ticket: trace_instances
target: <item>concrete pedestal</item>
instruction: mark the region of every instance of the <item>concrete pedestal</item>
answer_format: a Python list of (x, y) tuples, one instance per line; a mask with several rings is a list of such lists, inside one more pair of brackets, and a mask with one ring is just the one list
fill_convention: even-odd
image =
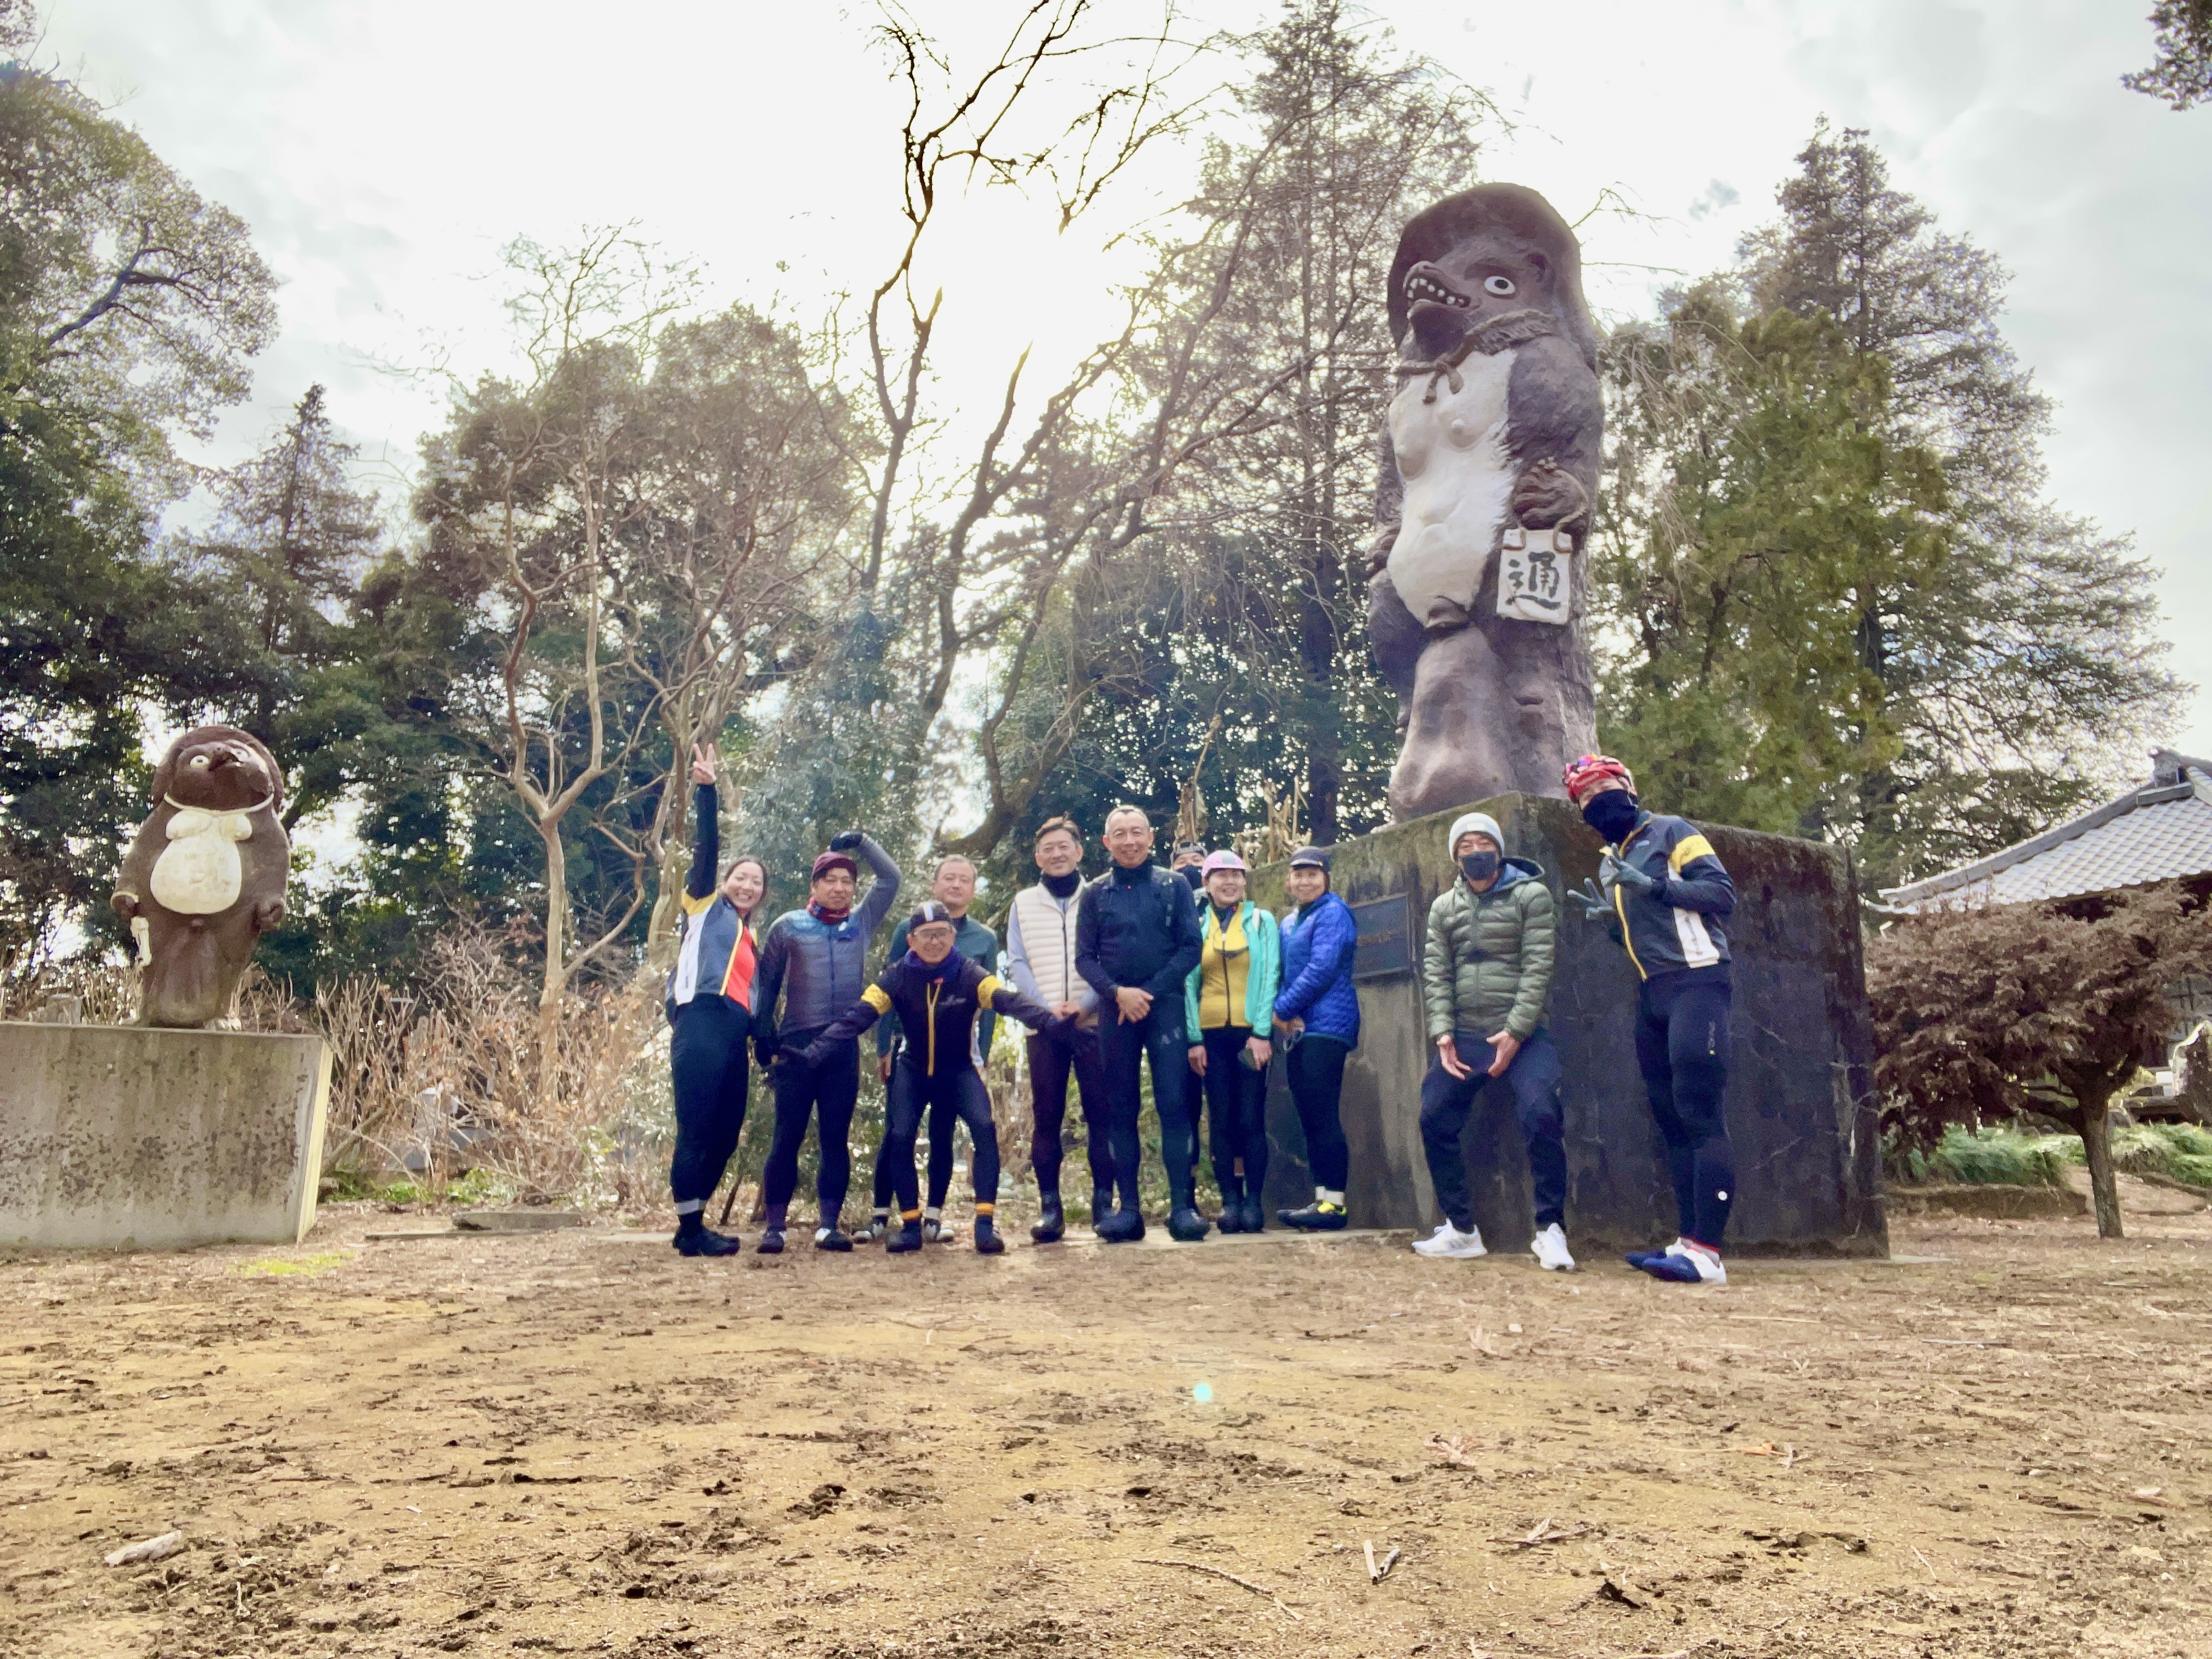
[[(1802, 840), (1700, 823), (1737, 886), (1738, 906), (1727, 925), (1734, 961), (1734, 1061), (1725, 1107), (1740, 1179), (1727, 1242), (1730, 1250), (1887, 1255), (1872, 1050), (1853, 872), (1842, 850)], [(1535, 860), (1560, 907), (1559, 966), (1547, 1024), (1564, 1061), (1570, 1242), (1579, 1254), (1664, 1243), (1677, 1234), (1673, 1195), (1633, 1052), (1637, 973), (1601, 924), (1587, 923), (1563, 894), (1595, 874), (1601, 844), (1565, 802), (1511, 793), (1477, 805), (1500, 822), (1509, 854)], [(1432, 1054), (1417, 978), (1429, 904), (1455, 875), (1445, 839), (1455, 810), (1396, 825), (1337, 847), (1332, 882), (1359, 920), (1363, 1039), (1346, 1069), (1341, 1111), (1352, 1154), (1347, 1200), (1354, 1226), (1431, 1228), (1439, 1218), (1419, 1133), (1419, 1087)], [(1533, 1231), (1527, 1163), (1510, 1097), (1502, 1085), (1485, 1091), (1464, 1139), (1477, 1222), (1492, 1249), (1524, 1249)], [(1308, 1202), (1312, 1188), (1296, 1114), (1276, 1066), (1269, 1100), (1269, 1208)], [(1285, 903), (1281, 866), (1255, 872), (1254, 897), (1279, 913)]]
[(319, 1036), (0, 1022), (0, 1245), (182, 1248), (221, 1242), (297, 1243), (314, 1223), (331, 1059)]

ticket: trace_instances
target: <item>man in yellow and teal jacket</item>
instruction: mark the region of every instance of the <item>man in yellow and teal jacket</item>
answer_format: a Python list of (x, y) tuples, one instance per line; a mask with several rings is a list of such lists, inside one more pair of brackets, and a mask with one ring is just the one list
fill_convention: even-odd
[[(1264, 1229), (1263, 1196), (1268, 1153), (1265, 1119), (1266, 1071), (1271, 1057), (1274, 1000), (1280, 988), (1280, 944), (1277, 920), (1245, 897), (1249, 870), (1238, 854), (1224, 850), (1208, 854), (1201, 867), (1200, 957), (1185, 981), (1185, 1014), (1189, 1066), (1200, 1079), (1205, 1109), (1211, 1119), (1211, 1155), (1223, 1202), (1218, 1224), (1223, 1233), (1258, 1232)], [(1197, 1111), (1192, 1111), (1192, 1162), (1195, 1165)]]

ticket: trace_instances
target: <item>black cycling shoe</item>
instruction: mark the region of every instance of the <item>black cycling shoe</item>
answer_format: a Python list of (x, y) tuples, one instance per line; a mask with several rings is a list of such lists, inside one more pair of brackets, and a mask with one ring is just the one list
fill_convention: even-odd
[(1306, 1231), (1339, 1231), (1347, 1226), (1348, 1218), (1346, 1210), (1340, 1206), (1318, 1201), (1299, 1209), (1285, 1209), (1278, 1212), (1278, 1218), (1286, 1226)]
[[(1040, 1244), (1059, 1242), (1064, 1237), (1066, 1227), (1061, 1197), (1057, 1192), (1041, 1194), (1040, 1220), (1030, 1228), (1033, 1241)], [(981, 1248), (980, 1236), (977, 1245)]]
[(757, 1247), (757, 1254), (775, 1255), (783, 1253), (785, 1249), (785, 1234), (781, 1229), (769, 1229), (763, 1233)]
[(1199, 1242), (1204, 1239), (1211, 1230), (1211, 1224), (1199, 1211), (1187, 1202), (1172, 1210), (1167, 1224), (1170, 1237), (1179, 1242)]
[(1133, 1243), (1142, 1239), (1145, 1233), (1145, 1224), (1139, 1212), (1133, 1210), (1110, 1211), (1101, 1215), (1094, 1224), (1094, 1231), (1100, 1239), (1109, 1243)]
[(851, 1252), (854, 1248), (853, 1240), (835, 1225), (817, 1230), (813, 1246), (817, 1249), (836, 1252)]
[(921, 1249), (923, 1243), (920, 1224), (916, 1221), (906, 1221), (898, 1231), (890, 1235), (885, 1243), (886, 1254), (901, 1254), (918, 1252)]
[(1091, 1195), (1091, 1218), (1095, 1231), (1097, 1223), (1112, 1214), (1115, 1208), (1111, 1188), (1094, 1188)]
[(1242, 1230), (1246, 1234), (1258, 1234), (1265, 1231), (1266, 1223), (1265, 1211), (1261, 1199), (1255, 1194), (1249, 1194), (1243, 1200), (1240, 1217)]
[(1226, 1236), (1245, 1231), (1243, 1216), (1243, 1200), (1240, 1194), (1224, 1194), (1219, 1215), (1215, 1224), (1220, 1232)]
[(702, 1224), (679, 1229), (672, 1240), (672, 1246), (681, 1255), (688, 1257), (723, 1256), (738, 1253), (742, 1249), (741, 1239), (705, 1228)]
[(993, 1218), (978, 1216), (975, 1219), (974, 1228), (974, 1247), (976, 1254), (994, 1255), (1004, 1253), (1006, 1247), (1004, 1239), (998, 1235)]

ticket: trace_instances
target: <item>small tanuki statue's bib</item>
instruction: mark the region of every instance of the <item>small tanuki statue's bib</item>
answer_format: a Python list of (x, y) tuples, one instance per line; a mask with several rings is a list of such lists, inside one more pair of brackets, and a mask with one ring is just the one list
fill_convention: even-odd
[(179, 915), (216, 915), (227, 910), (237, 902), (242, 890), (243, 869), (238, 844), (251, 838), (252, 829), (247, 812), (179, 808), (167, 827), (167, 844), (155, 864), (149, 883), (155, 900)]

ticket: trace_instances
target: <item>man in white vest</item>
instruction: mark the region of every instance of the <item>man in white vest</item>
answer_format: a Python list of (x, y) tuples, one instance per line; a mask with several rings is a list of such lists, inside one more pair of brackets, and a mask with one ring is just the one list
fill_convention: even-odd
[(1077, 1023), (1062, 1036), (1033, 1032), (1026, 1040), (1033, 1105), (1032, 1163), (1041, 1196), (1041, 1219), (1030, 1231), (1038, 1243), (1057, 1242), (1064, 1236), (1065, 1220), (1060, 1188), (1064, 1115), (1071, 1069), (1078, 1085), (1093, 1186), (1092, 1224), (1112, 1211), (1112, 1167), (1103, 1112), (1105, 1097), (1098, 1041), (1099, 998), (1076, 969), (1076, 934), (1084, 838), (1074, 821), (1062, 815), (1042, 824), (1034, 841), (1034, 855), (1042, 879), (1016, 894), (1006, 923), (1009, 974), (1017, 989), (1056, 1014), (1073, 1016)]

